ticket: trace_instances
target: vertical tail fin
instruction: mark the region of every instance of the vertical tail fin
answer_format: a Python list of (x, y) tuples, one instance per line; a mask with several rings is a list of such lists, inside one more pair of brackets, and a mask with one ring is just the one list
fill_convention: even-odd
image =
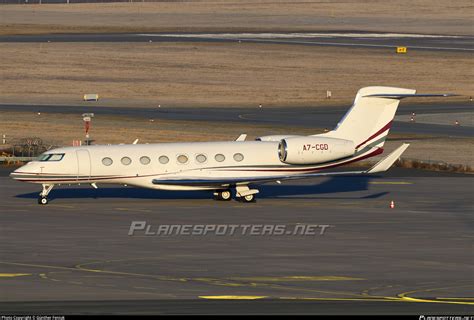
[(354, 141), (357, 150), (367, 146), (374, 147), (382, 147), (390, 129), (398, 106), (401, 98), (415, 95), (416, 90), (390, 87), (373, 86), (375, 87), (366, 87), (359, 90), (355, 98), (353, 105), (340, 121), (335, 129), (325, 134), (326, 136), (330, 137), (346, 139)]

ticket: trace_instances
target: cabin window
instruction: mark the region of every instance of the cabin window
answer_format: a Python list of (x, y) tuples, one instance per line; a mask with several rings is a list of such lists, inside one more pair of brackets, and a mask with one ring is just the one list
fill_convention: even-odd
[(225, 156), (222, 154), (216, 154), (215, 156), (215, 160), (219, 162), (223, 162), (225, 160)]
[(177, 158), (178, 162), (182, 164), (184, 164), (188, 162), (188, 158), (187, 156), (182, 154), (183, 155), (179, 155)]
[(142, 156), (140, 159), (140, 163), (144, 165), (148, 165), (151, 161), (151, 159), (150, 158), (146, 156)]
[(65, 154), (63, 153), (59, 154), (43, 154), (37, 159), (40, 161), (61, 161), (63, 158)]
[(207, 157), (203, 154), (198, 154), (196, 157), (196, 161), (200, 163), (203, 163), (207, 161)]
[(238, 162), (241, 162), (244, 158), (243, 154), (239, 153), (235, 153), (233, 156), (234, 160)]
[(131, 158), (127, 157), (123, 157), (121, 160), (121, 163), (124, 165), (130, 165), (132, 161)]
[(169, 158), (168, 157), (163, 155), (164, 156), (160, 156), (159, 158), (159, 162), (162, 164), (167, 164), (169, 162)]
[(106, 166), (108, 166), (112, 165), (113, 161), (111, 158), (107, 157), (106, 157), (102, 159), (102, 164)]

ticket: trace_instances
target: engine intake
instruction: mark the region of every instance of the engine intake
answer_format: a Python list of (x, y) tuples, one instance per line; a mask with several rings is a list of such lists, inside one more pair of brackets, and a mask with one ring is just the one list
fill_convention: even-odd
[(280, 161), (289, 164), (316, 164), (336, 160), (351, 156), (355, 153), (355, 146), (353, 141), (342, 139), (323, 137), (308, 136), (306, 137), (298, 137), (282, 139), (279, 144), (278, 151)]

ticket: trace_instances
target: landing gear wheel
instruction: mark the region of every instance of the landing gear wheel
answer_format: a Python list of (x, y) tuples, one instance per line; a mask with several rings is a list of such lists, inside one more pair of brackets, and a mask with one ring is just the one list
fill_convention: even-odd
[(243, 202), (247, 203), (254, 202), (255, 200), (255, 195), (253, 194), (252, 194), (242, 197), (241, 198)]
[(237, 185), (236, 188), (236, 196), (237, 196), (236, 200), (241, 202), (248, 203), (255, 202), (255, 195), (260, 192), (259, 191), (259, 190), (254, 188), (250, 189), (248, 185)]
[(227, 201), (231, 200), (232, 195), (230, 190), (225, 190), (221, 192), (220, 193), (220, 197), (222, 200)]
[(40, 192), (38, 200), (38, 204), (43, 205), (49, 204), (48, 203), (49, 201), (47, 197), (49, 193), (50, 193), (54, 186), (54, 184), (42, 184), (42, 191)]
[(215, 193), (215, 198), (216, 200), (227, 201), (231, 200), (232, 194), (230, 190), (222, 190), (224, 191), (219, 191)]

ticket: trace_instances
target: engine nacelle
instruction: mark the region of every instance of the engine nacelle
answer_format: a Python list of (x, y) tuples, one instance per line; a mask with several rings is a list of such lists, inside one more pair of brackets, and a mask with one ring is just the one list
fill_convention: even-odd
[(254, 140), (259, 141), (266, 141), (277, 142), (282, 140), (283, 139), (296, 137), (300, 137), (302, 136), (294, 135), (268, 135), (270, 136), (266, 136), (258, 137)]
[(282, 162), (289, 164), (316, 164), (348, 157), (353, 155), (355, 151), (355, 146), (353, 141), (342, 139), (324, 137), (308, 136), (300, 137), (286, 138), (281, 140), (279, 146), (279, 157)]

